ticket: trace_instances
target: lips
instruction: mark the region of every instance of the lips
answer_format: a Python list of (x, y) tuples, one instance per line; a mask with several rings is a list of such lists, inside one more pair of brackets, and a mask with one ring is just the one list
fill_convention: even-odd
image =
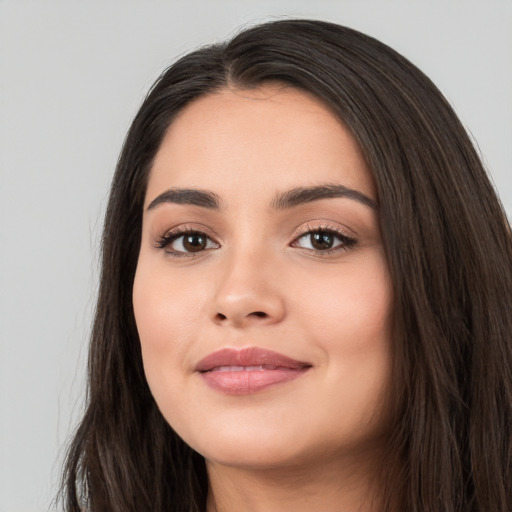
[(207, 356), (196, 365), (195, 370), (210, 387), (224, 393), (240, 395), (249, 394), (280, 384), (294, 380), (304, 374), (312, 365), (308, 363), (292, 359), (279, 353), (255, 347), (240, 350), (230, 349), (222, 349)]

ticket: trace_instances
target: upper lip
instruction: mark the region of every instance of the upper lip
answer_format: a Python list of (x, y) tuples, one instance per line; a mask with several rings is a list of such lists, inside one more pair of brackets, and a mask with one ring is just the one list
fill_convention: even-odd
[(251, 347), (242, 349), (225, 348), (214, 352), (208, 355), (197, 363), (195, 367), (195, 371), (202, 372), (207, 372), (217, 367), (230, 366), (254, 366), (267, 365), (292, 369), (304, 369), (312, 366), (310, 363), (299, 361), (273, 351), (257, 347)]

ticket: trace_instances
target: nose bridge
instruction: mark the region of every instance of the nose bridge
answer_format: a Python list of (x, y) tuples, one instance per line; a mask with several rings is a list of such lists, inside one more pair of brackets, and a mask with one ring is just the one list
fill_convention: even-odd
[(267, 324), (279, 322), (284, 317), (284, 297), (275, 276), (278, 272), (276, 259), (273, 255), (271, 249), (262, 244), (248, 242), (239, 244), (228, 251), (216, 280), (217, 282), (213, 304), (214, 322), (221, 324), (226, 324), (240, 327), (253, 324)]

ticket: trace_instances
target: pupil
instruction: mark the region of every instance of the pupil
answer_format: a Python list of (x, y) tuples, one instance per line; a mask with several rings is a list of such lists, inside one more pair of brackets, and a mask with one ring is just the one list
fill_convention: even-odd
[(206, 245), (206, 238), (199, 234), (191, 234), (186, 236), (185, 237), (183, 243), (184, 248), (189, 252), (197, 252), (205, 249)]
[(325, 232), (319, 232), (312, 234), (312, 246), (317, 249), (324, 250), (332, 248), (333, 244), (333, 235), (329, 233)]

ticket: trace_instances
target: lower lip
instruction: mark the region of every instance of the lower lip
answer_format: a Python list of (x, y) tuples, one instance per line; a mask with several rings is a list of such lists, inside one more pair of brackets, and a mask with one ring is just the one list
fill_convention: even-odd
[(242, 371), (215, 371), (201, 372), (201, 376), (206, 383), (215, 390), (228, 394), (237, 395), (250, 394), (281, 384), (294, 380), (303, 375), (309, 368), (292, 369), (290, 368), (278, 368), (270, 370)]

